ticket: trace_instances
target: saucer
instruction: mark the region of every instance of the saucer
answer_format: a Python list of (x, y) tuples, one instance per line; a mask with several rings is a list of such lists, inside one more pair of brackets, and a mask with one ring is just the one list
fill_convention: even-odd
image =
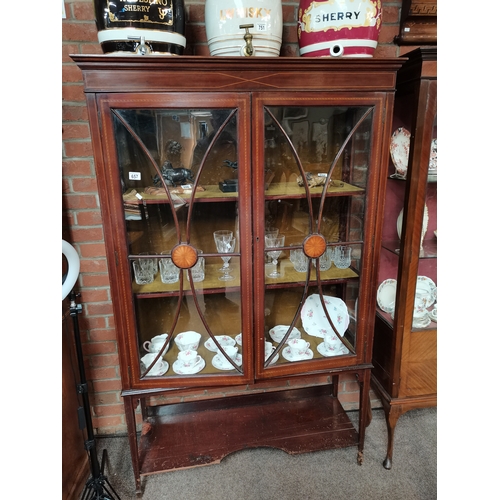
[[(234, 369), (233, 365), (232, 365), (224, 359), (221, 359), (219, 355), (217, 353), (212, 359), (212, 365), (216, 368), (220, 370), (232, 370)], [(238, 352), (235, 362), (237, 366), (241, 366), (242, 362), (242, 356)]]
[[(268, 366), (275, 364), (278, 361), (279, 357), (279, 353), (277, 353), (273, 358), (269, 364)], [(268, 355), (270, 356), (267, 356), (265, 361), (273, 354), (274, 350)]]
[[(232, 337), (225, 335), (221, 335), (219, 336), (215, 336), (215, 337), (221, 346), (234, 345), (232, 342), (234, 340)], [(208, 350), (213, 352), (217, 352), (218, 349), (212, 338), (210, 338), (206, 341), (205, 341), (204, 345)]]
[(417, 276), (417, 286), (416, 284), (417, 291), (426, 292), (431, 298), (430, 302), (428, 302), (426, 307), (430, 307), (436, 302), (437, 298), (437, 287), (432, 279), (425, 276)]
[(242, 344), (242, 335), (240, 332), (237, 336), (236, 334), (235, 340), (237, 344), (241, 346)]
[[(269, 333), (273, 341), (279, 343), (284, 337), (289, 328), (289, 325), (278, 325), (269, 330)], [(295, 338), (301, 338), (301, 332), (294, 326), (288, 338), (289, 340)]]
[(283, 350), (283, 357), (289, 361), (294, 361), (307, 360), (312, 359), (314, 355), (311, 349), (307, 349), (306, 353), (304, 355), (297, 357), (293, 357), (291, 353), (290, 347), (288, 347)]
[(157, 372), (151, 373), (153, 372), (148, 372), (147, 376), (155, 377), (164, 375), (168, 370), (169, 369), (169, 365), (168, 362), (164, 361), (162, 361), (162, 368)]
[(424, 321), (421, 323), (417, 323), (414, 321), (413, 320), (412, 327), (413, 328), (424, 328), (428, 326), (431, 322), (431, 319), (428, 314), (426, 317), (425, 315)]
[(396, 279), (385, 279), (379, 286), (377, 292), (377, 303), (380, 309), (386, 313), (390, 313), (394, 312), (397, 283)]
[(324, 342), (321, 342), (317, 347), (317, 351), (323, 356), (328, 357), (337, 356), (350, 353), (349, 352), (349, 350), (343, 345), (339, 347), (339, 348), (332, 351), (327, 349)]
[(201, 371), (205, 366), (205, 360), (201, 357), (201, 361), (192, 367), (184, 367), (180, 361), (181, 360), (176, 360), (173, 364), (172, 368), (175, 373), (181, 375), (195, 374)]

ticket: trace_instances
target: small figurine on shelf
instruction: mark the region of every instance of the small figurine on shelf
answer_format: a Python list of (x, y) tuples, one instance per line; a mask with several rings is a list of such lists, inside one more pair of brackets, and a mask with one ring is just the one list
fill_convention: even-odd
[[(191, 170), (184, 167), (180, 161), (180, 157), (182, 149), (182, 145), (178, 142), (172, 140), (168, 142), (166, 149), (166, 154), (167, 158), (161, 168), (161, 173), (163, 178), (168, 186), (175, 186), (184, 184), (187, 182), (194, 182), (193, 174)], [(158, 174), (153, 177), (153, 182), (156, 187), (161, 187), (161, 180)]]
[[(314, 174), (310, 172), (305, 172), (306, 176), (306, 180), (309, 187), (313, 187), (325, 185), (327, 176), (326, 174)], [(301, 175), (297, 179), (297, 183), (300, 187), (304, 185), (304, 181)], [(331, 184), (331, 179), (330, 182)]]
[[(179, 184), (181, 185), (187, 183), (185, 181), (194, 182), (194, 178), (191, 170), (184, 168), (173, 168), (171, 163), (167, 160), (161, 168), (161, 174), (167, 185), (172, 186), (176, 186)], [(155, 186), (161, 186), (161, 181), (158, 175), (154, 175), (153, 182)]]

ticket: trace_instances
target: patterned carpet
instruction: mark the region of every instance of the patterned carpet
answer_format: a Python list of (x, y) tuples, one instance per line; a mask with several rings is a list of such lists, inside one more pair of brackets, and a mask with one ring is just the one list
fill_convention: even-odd
[[(371, 424), (367, 429), (364, 451), (364, 463), (360, 467), (356, 461), (356, 448), (334, 450), (291, 456), (280, 450), (265, 448), (252, 449), (240, 451), (226, 457), (220, 464), (147, 476), (142, 478), (143, 500), (345, 500), (432, 500), (437, 498), (437, 408), (412, 410), (400, 417), (396, 430), (392, 470), (385, 470), (382, 465), (386, 453), (387, 435), (384, 413), (380, 409), (374, 410)], [(132, 500), (136, 497), (127, 437), (97, 438), (98, 456), (102, 457), (102, 450), (107, 449), (109, 464), (105, 471), (108, 481), (123, 500)]]

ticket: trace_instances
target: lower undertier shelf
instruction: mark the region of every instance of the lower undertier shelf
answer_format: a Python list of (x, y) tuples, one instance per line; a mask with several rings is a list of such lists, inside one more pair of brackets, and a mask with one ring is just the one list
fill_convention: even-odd
[(250, 395), (148, 408), (148, 416), (143, 423), (143, 429), (139, 445), (140, 474), (144, 475), (217, 463), (230, 453), (243, 449), (259, 447), (274, 447), (291, 454), (297, 454), (359, 445), (358, 433), (337, 398), (332, 395), (332, 386), (317, 386), (309, 388)]

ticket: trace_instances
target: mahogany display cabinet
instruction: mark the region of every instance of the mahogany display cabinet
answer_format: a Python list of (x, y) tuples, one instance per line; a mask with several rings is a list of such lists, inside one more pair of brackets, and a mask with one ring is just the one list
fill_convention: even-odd
[[(372, 344), (385, 189), (396, 76), (403, 59), (242, 58), (72, 55), (82, 71), (89, 114), (119, 350), (124, 403), (137, 492), (140, 496), (142, 475), (214, 463), (236, 449), (270, 445), (294, 454), (348, 446), (357, 447), (357, 461), (362, 462), (365, 430), (370, 418), (369, 398)], [(353, 424), (337, 398), (339, 374), (354, 373), (359, 383), (359, 424)], [(187, 394), (194, 389), (227, 389), (247, 386), (248, 394), (161, 405), (161, 395)], [(324, 373), (329, 383), (294, 389), (287, 381), (305, 381)], [(136, 416), (141, 411), (141, 435), (138, 440)]]
[(398, 418), (408, 410), (435, 406), (437, 402), (437, 169), (437, 48), (421, 48), (406, 54), (407, 60), (398, 74), (392, 133), (390, 147), (391, 158), (387, 169), (388, 185), (385, 205), (374, 339), (372, 383), (384, 406), (388, 430), (388, 446), (384, 466), (391, 469), (395, 430)]

